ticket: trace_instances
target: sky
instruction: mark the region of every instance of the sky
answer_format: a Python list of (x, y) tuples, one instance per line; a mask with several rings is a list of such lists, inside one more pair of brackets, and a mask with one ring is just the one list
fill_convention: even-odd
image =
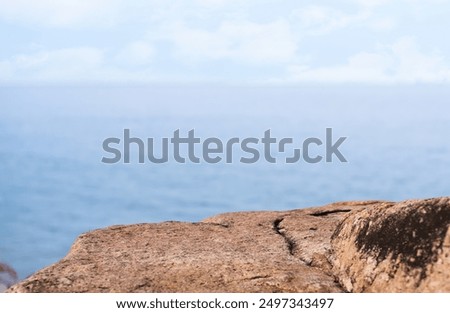
[(447, 37), (450, 26), (450, 0), (316, 0), (312, 1), (294, 0), (132, 0), (35, 0), (0, 0), (0, 85), (23, 84), (62, 84), (81, 83), (85, 84), (196, 83), (258, 84), (288, 85), (302, 83), (323, 83), (327, 84), (356, 83), (381, 85), (425, 83), (430, 84), (448, 84), (450, 80), (450, 42)]

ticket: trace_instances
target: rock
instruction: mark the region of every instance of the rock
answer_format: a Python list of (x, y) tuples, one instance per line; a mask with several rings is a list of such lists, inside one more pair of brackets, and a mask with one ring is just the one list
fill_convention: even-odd
[(397, 203), (382, 203), (348, 215), (338, 227), (333, 236), (332, 245), (334, 252), (332, 256), (333, 272), (347, 291), (358, 292), (450, 292), (450, 197), (424, 200), (408, 201)]
[(16, 273), (13, 268), (5, 264), (0, 262), (0, 292), (3, 292), (8, 288), (18, 281), (18, 278)]
[[(9, 289), (8, 292), (283, 292), (416, 291), (420, 290), (435, 291), (448, 290), (450, 272), (448, 254), (449, 197), (434, 200), (412, 201), (397, 204), (377, 201), (355, 202), (343, 202), (315, 208), (277, 212), (245, 212), (221, 214), (198, 223), (171, 222), (110, 227), (83, 234), (76, 240), (67, 256), (57, 263), (40, 271)], [(389, 283), (395, 283), (395, 288)]]
[(336, 292), (343, 291), (330, 272), (331, 266), (327, 260), (330, 248), (330, 238), (337, 224), (351, 211), (365, 207), (367, 203), (345, 203), (312, 209), (277, 212), (247, 212), (222, 214), (197, 223), (168, 222), (157, 224), (145, 224), (110, 227), (81, 235), (73, 245), (68, 255), (58, 263), (38, 272), (8, 291), (15, 292)]

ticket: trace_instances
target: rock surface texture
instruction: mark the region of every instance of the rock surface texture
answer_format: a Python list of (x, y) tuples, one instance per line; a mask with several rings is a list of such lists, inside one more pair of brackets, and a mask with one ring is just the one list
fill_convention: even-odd
[(166, 222), (157, 224), (141, 224), (125, 226), (114, 226), (83, 234), (76, 240), (67, 256), (57, 263), (40, 271), (9, 289), (8, 292), (294, 292), (450, 292), (450, 198), (408, 201), (397, 203), (374, 201), (337, 203), (321, 207), (279, 212), (250, 212), (228, 213), (209, 218), (199, 223)]
[(450, 291), (450, 198), (440, 198), (420, 201), (406, 201), (398, 204), (390, 203), (382, 203), (347, 216), (337, 229), (332, 238), (332, 248), (334, 252), (332, 258), (334, 268), (333, 272), (347, 291), (360, 292), (423, 292)]

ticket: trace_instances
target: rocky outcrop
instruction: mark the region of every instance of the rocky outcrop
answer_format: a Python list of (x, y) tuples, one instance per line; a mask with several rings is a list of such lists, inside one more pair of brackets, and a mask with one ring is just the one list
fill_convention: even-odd
[(8, 292), (316, 292), (409, 291), (450, 291), (449, 233), (450, 217), (450, 198), (395, 203), (375, 201), (357, 202), (343, 202), (315, 208), (277, 212), (250, 212), (228, 213), (209, 218), (199, 223), (171, 222), (110, 227), (83, 234), (76, 240), (67, 256), (57, 263), (40, 271), (11, 288)]
[(333, 272), (346, 290), (356, 292), (426, 292), (443, 291), (450, 292), (450, 198), (442, 198), (419, 201), (408, 201), (396, 204), (390, 204), (382, 203), (350, 215), (340, 224), (332, 238), (332, 247), (334, 252), (332, 256)]
[(6, 264), (0, 262), (0, 292), (3, 292), (8, 288), (18, 281), (18, 278), (16, 273), (13, 268), (12, 268)]

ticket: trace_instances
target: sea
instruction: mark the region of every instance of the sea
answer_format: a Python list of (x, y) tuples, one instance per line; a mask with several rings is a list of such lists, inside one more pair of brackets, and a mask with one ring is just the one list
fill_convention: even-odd
[[(446, 196), (450, 195), (450, 89), (443, 85), (365, 86), (361, 85), (233, 86), (212, 85), (188, 85), (12, 86), (0, 86), (0, 260), (15, 268), (21, 279), (57, 261), (66, 255), (77, 236), (85, 232), (111, 225), (168, 221), (198, 221), (223, 212), (265, 210), (284, 210), (317, 206), (339, 201), (376, 199), (398, 201), (406, 199)], [(139, 162), (138, 147), (135, 143), (130, 149), (130, 163), (124, 163), (124, 158), (112, 165), (101, 160), (112, 155), (104, 150), (103, 143), (108, 138), (118, 138), (123, 142), (125, 129), (148, 145), (147, 138), (153, 138), (157, 153), (163, 138), (172, 138), (176, 130), (185, 137), (191, 129), (203, 141), (207, 138), (216, 138), (225, 144), (231, 138), (256, 138), (260, 140), (268, 129), (277, 142), (284, 138), (291, 138), (294, 143), (283, 152), (272, 152), (277, 161), (271, 164), (261, 152), (259, 161), (248, 165), (239, 161), (245, 152), (235, 151), (231, 162), (208, 163), (204, 161), (177, 163), (171, 154), (167, 163)], [(326, 129), (331, 129), (334, 141), (346, 137), (339, 148), (347, 163), (333, 155), (330, 163), (324, 158), (318, 163), (309, 163), (302, 159), (294, 163), (287, 163), (285, 158), (307, 138), (318, 138), (324, 145), (310, 145), (309, 155), (325, 155)], [(194, 152), (202, 157), (201, 143)]]

